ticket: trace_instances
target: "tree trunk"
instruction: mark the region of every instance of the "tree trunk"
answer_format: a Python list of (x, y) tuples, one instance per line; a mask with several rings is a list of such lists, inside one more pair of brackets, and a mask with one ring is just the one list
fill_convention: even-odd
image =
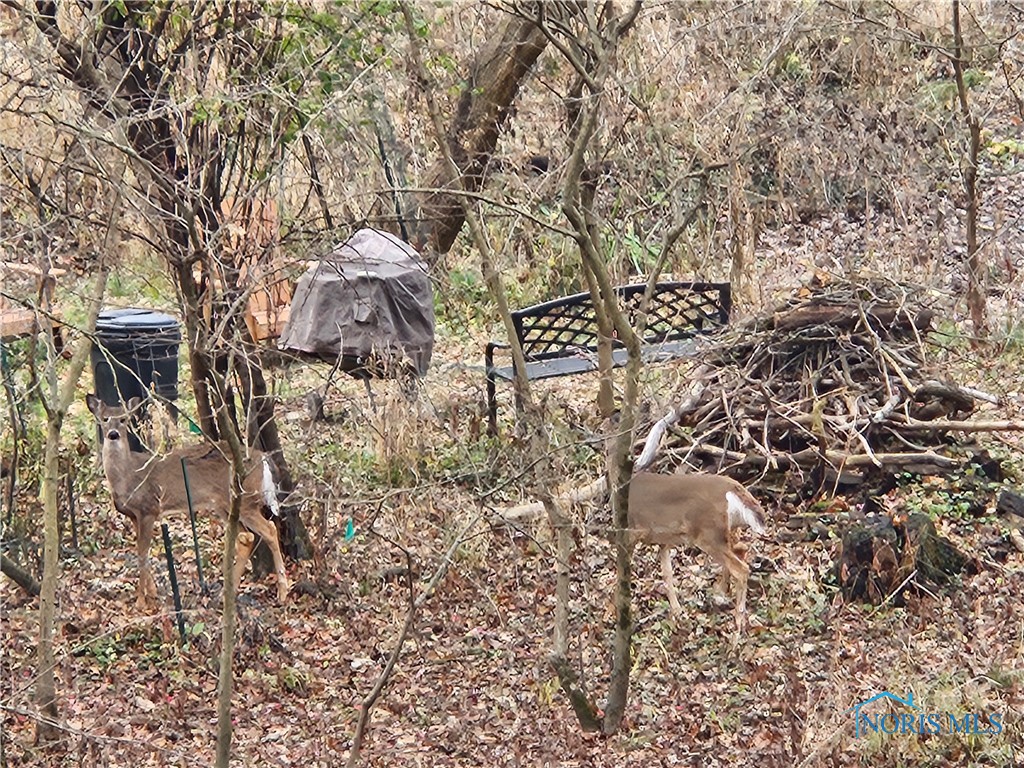
[[(207, 436), (222, 439), (213, 406), (216, 369), (220, 362), (211, 349), (209, 336), (215, 331), (204, 313), (212, 297), (219, 300), (241, 293), (236, 265), (224, 263), (235, 279), (225, 281), (224, 292), (217, 289), (212, 266), (223, 238), (218, 238), (222, 186), (265, 168), (226, 166), (227, 143), (215, 130), (204, 130), (204, 124), (194, 125), (180, 143), (181, 129), (171, 116), (175, 78), (182, 77), (179, 54), (168, 39), (172, 7), (133, 7), (128, 13), (107, 4), (92, 28), (65, 30), (55, 3), (38, 3), (24, 9), (25, 17), (39, 29), (49, 43), (55, 68), (76, 88), (90, 109), (124, 125), (125, 138), (112, 144), (132, 166), (138, 190), (153, 204), (153, 226), (163, 231), (160, 248), (176, 284), (186, 332), (192, 384), (200, 426)], [(207, 62), (223, 55), (232, 42), (244, 49), (250, 41), (242, 38), (253, 22), (243, 7), (210, 8), (190, 19), (197, 26), (172, 33), (192, 36), (201, 25), (203, 46), (193, 49), (194, 56), (208, 55)], [(275, 434), (273, 408), (260, 413), (261, 430), (282, 476), (289, 476)], [(307, 544), (297, 544), (290, 534), (299, 535), (303, 527), (299, 523), (283, 531), (285, 550), (294, 553), (308, 550)], [(278, 137), (258, 146), (270, 156), (280, 149)], [(204, 269), (198, 281), (192, 269), (198, 262)], [(202, 68), (201, 59), (189, 65)], [(232, 312), (241, 308), (232, 302)]]
[[(588, 41), (598, 53), (589, 86), (594, 98), (581, 113), (565, 175), (562, 209), (577, 235), (581, 258), (597, 286), (597, 294), (592, 289), (592, 302), (603, 305), (607, 319), (629, 354), (623, 381), (623, 396), (617, 434), (610, 441), (607, 469), (613, 517), (616, 570), (616, 626), (613, 644), (612, 665), (602, 727), (604, 734), (616, 733), (624, 715), (628, 694), (632, 636), (631, 579), (632, 550), (629, 540), (628, 507), (628, 481), (632, 470), (631, 451), (638, 399), (638, 383), (641, 359), (639, 338), (620, 307), (599, 242), (593, 235), (595, 229), (587, 202), (593, 199), (586, 190), (589, 179), (582, 184), (587, 153), (597, 127), (601, 91), (611, 72), (617, 45), (632, 26), (640, 9), (639, 3), (634, 3), (620, 17), (608, 20), (604, 37)], [(563, 687), (572, 682), (559, 673)], [(653, 288), (653, 275), (648, 284), (648, 295)]]
[[(583, 260), (583, 269), (598, 325), (598, 368), (599, 374), (598, 409), (602, 419), (610, 418), (615, 410), (613, 379), (613, 353), (612, 342), (614, 335), (614, 329), (603, 300), (597, 279), (588, 262)], [(600, 230), (592, 209), (596, 195), (597, 185), (597, 175), (581, 184), (581, 208), (590, 238), (596, 243), (600, 243)]]
[[(214, 380), (216, 399), (216, 411), (219, 428), (228, 445), (231, 470), (230, 506), (225, 535), (222, 573), (224, 582), (221, 639), (222, 644), (219, 662), (217, 712), (216, 768), (228, 768), (233, 732), (231, 716), (233, 692), (233, 660), (237, 612), (237, 598), (234, 574), (238, 538), (242, 488), (242, 479), (245, 474), (245, 451), (237, 426), (231, 419), (228, 389), (225, 380)], [(197, 354), (204, 355), (209, 354), (206, 350), (198, 350)]]
[[(46, 387), (48, 393), (43, 396), (43, 406), (47, 413), (47, 425), (42, 480), (40, 493), (44, 517), (44, 542), (43, 575), (40, 587), (40, 628), (38, 652), (38, 673), (35, 696), (40, 712), (35, 739), (39, 745), (51, 743), (58, 738), (54, 645), (60, 538), (58, 511), (58, 496), (60, 484), (59, 452), (61, 431), (66, 414), (75, 396), (78, 381), (89, 357), (91, 342), (107, 280), (107, 269), (101, 268), (89, 297), (87, 322), (63, 382), (58, 386), (56, 366), (57, 360), (54, 329), (48, 311), (40, 313), (41, 325), (48, 343), (49, 360)], [(108, 235), (116, 230), (116, 215), (112, 218)]]
[(56, 698), (54, 638), (58, 573), (59, 536), (58, 521), (59, 454), (61, 424), (63, 415), (58, 412), (48, 419), (41, 490), (41, 495), (44, 511), (44, 540), (43, 573), (40, 595), (39, 620), (38, 673), (35, 696), (40, 715), (37, 725), (35, 740), (37, 745), (44, 745), (56, 741), (59, 735)]
[(409, 187), (407, 172), (406, 154), (395, 135), (395, 129), (387, 103), (383, 93), (376, 90), (369, 105), (378, 145), (378, 150), (386, 181), (391, 191), (396, 228), (402, 239), (408, 242), (412, 236), (411, 223), (419, 217), (416, 196), (407, 191)]
[[(426, 174), (424, 187), (441, 191), (423, 193), (418, 208), (418, 217), (411, 232), (412, 244), (432, 261), (449, 250), (466, 220), (464, 205), (460, 199), (460, 192), (477, 192), (481, 187), (498, 138), (521, 84), (548, 43), (547, 37), (532, 19), (510, 16), (495, 36), (492, 44), (480, 54), (472, 64), (455, 113), (445, 136), (446, 149)], [(454, 181), (452, 168), (447, 158), (450, 153), (462, 177), (461, 184)], [(526, 7), (540, 14), (541, 3), (526, 3)]]
[[(468, 224), (473, 241), (480, 252), (481, 268), (488, 291), (497, 308), (508, 338), (514, 363), (516, 396), (523, 402), (524, 423), (528, 433), (528, 454), (534, 467), (534, 477), (539, 496), (557, 537), (556, 564), (556, 591), (557, 597), (553, 633), (551, 662), (584, 730), (599, 730), (600, 719), (596, 709), (581, 686), (568, 661), (569, 623), (568, 619), (569, 563), (573, 544), (571, 526), (562, 514), (551, 492), (554, 482), (547, 436), (527, 378), (524, 354), (514, 326), (500, 275), (495, 267), (491, 245), (474, 208), (466, 198), (456, 195), (453, 202), (462, 208), (462, 217)], [(415, 35), (412, 14), (407, 2), (401, 4), (410, 38), (412, 58), (418, 74), (427, 82), (427, 74)], [(428, 89), (426, 101), (436, 136), (442, 137), (443, 125), (437, 104)], [(443, 157), (453, 169), (457, 160), (449, 147), (442, 145)], [(467, 179), (464, 175), (457, 183), (457, 188), (466, 184)]]
[(972, 321), (975, 346), (987, 337), (987, 312), (984, 274), (985, 267), (977, 236), (980, 201), (977, 179), (981, 144), (981, 122), (970, 106), (964, 73), (965, 55), (960, 14), (960, 0), (953, 0), (953, 12), (954, 50), (952, 60), (961, 112), (967, 125), (969, 137), (969, 147), (962, 171), (963, 185), (966, 201), (966, 243), (967, 249), (966, 266), (967, 287), (966, 298)]
[(629, 676), (632, 664), (631, 645), (633, 629), (632, 602), (632, 548), (629, 541), (628, 502), (629, 478), (632, 472), (631, 453), (633, 427), (627, 428), (624, 422), (620, 422), (621, 433), (613, 441), (613, 448), (609, 453), (609, 481), (612, 491), (610, 495), (614, 525), (613, 541), (616, 567), (616, 586), (614, 600), (616, 611), (616, 620), (612, 651), (613, 662), (602, 727), (604, 733), (611, 734), (617, 731), (623, 717), (628, 698)]
[(224, 581), (221, 638), (222, 645), (219, 661), (217, 712), (216, 768), (228, 768), (233, 732), (231, 715), (233, 692), (233, 659), (236, 617), (236, 590), (233, 574), (240, 515), (239, 475), (232, 456), (232, 482), (231, 505), (225, 534), (223, 567), (222, 572)]
[[(258, 365), (241, 364), (237, 367), (243, 389), (242, 397), (249, 414), (249, 433), (255, 447), (269, 455), (273, 463), (278, 486), (287, 494), (291, 494), (297, 487), (286, 462), (274, 413), (274, 400), (268, 391), (262, 368)], [(308, 532), (295, 504), (284, 504), (281, 508), (281, 516), (276, 522), (284, 553), (294, 559), (306, 559), (311, 556), (312, 548)], [(273, 572), (273, 562), (268, 548), (262, 544), (254, 551), (253, 562), (258, 576)], [(253, 360), (259, 354), (254, 345), (246, 360)]]
[(219, 435), (209, 391), (210, 371), (208, 362), (204, 356), (196, 354), (195, 350), (206, 348), (202, 324), (202, 302), (192, 263), (188, 256), (191, 249), (188, 232), (173, 215), (175, 201), (161, 196), (161, 204), (168, 218), (164, 228), (168, 238), (175, 245), (176, 253), (167, 262), (176, 285), (185, 328), (186, 346), (189, 357), (191, 385), (196, 401), (196, 414), (203, 433), (211, 439), (217, 439)]

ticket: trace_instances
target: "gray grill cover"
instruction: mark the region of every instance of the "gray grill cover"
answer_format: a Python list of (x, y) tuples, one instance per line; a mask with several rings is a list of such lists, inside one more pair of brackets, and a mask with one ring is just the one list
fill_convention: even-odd
[(394, 235), (371, 229), (362, 229), (300, 277), (292, 302), (289, 319), (279, 341), (279, 348), (333, 360), (341, 355), (349, 364), (345, 369), (364, 366), (375, 375), (387, 375), (402, 367), (393, 363), (405, 360), (420, 375), (425, 374), (431, 357), (434, 337), (434, 317), (432, 288), (425, 266), (414, 249)]

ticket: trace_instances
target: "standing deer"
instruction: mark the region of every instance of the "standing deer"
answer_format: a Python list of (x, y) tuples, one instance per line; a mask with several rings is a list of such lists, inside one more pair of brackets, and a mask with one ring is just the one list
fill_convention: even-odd
[[(88, 394), (87, 403), (103, 433), (102, 460), (105, 476), (116, 509), (131, 519), (136, 535), (140, 574), (137, 589), (137, 605), (144, 610), (156, 597), (156, 586), (150, 569), (149, 552), (155, 528), (161, 518), (170, 513), (188, 513), (189, 493), (195, 513), (215, 513), (226, 521), (230, 506), (231, 465), (218, 448), (207, 444), (180, 449), (158, 456), (130, 451), (127, 436), (127, 424), (130, 414), (142, 403), (138, 397), (131, 398), (125, 407), (106, 405), (93, 394)], [(270, 549), (275, 565), (279, 602), (286, 601), (289, 586), (275, 524), (263, 516), (264, 504), (277, 511), (276, 489), (270, 469), (269, 459), (263, 453), (253, 452), (253, 465), (242, 480), (240, 523), (233, 574), (236, 589), (256, 542), (253, 534), (259, 536)], [(186, 490), (182, 466), (183, 460), (188, 472), (188, 494)]]
[(748, 527), (758, 534), (764, 534), (764, 514), (760, 505), (744, 486), (728, 477), (702, 474), (683, 474), (665, 475), (638, 471), (631, 479), (628, 500), (628, 517), (633, 541), (660, 545), (660, 560), (673, 618), (678, 617), (682, 611), (678, 601), (671, 559), (673, 547), (683, 544), (695, 545), (721, 564), (723, 570), (714, 590), (724, 596), (731, 576), (736, 583), (736, 615), (737, 633), (742, 632), (746, 624), (746, 596), (749, 567), (742, 558), (747, 548), (732, 541), (731, 530), (736, 527)]

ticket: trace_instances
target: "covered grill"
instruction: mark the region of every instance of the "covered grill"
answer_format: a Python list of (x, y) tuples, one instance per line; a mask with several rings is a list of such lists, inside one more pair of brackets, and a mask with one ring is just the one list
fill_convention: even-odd
[(340, 363), (342, 369), (363, 377), (392, 377), (402, 374), (425, 375), (431, 357), (434, 337), (434, 316), (432, 287), (424, 264), (415, 250), (397, 237), (388, 233), (366, 228), (360, 230), (309, 269), (299, 280), (292, 302), (289, 320), (278, 343), (281, 349)]

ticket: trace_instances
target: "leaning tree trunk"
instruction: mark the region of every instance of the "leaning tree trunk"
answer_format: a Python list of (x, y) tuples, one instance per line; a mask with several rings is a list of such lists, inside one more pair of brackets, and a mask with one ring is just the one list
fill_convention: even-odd
[[(465, 209), (459, 198), (461, 193), (478, 191), (483, 183), (486, 167), (492, 157), (500, 132), (522, 83), (548, 43), (547, 37), (533, 20), (525, 17), (510, 16), (495, 36), (492, 45), (483, 51), (472, 64), (445, 139), (447, 148), (426, 173), (424, 188), (438, 191), (423, 193), (418, 206), (418, 217), (411, 232), (412, 244), (431, 260), (448, 251), (466, 221)], [(447, 158), (448, 153), (453, 157), (462, 178), (460, 183), (453, 183), (453, 172)], [(541, 3), (527, 3), (525, 7), (530, 11), (541, 13)]]
[(0, 571), (6, 576), (20, 586), (29, 596), (34, 597), (39, 596), (41, 588), (39, 583), (30, 572), (2, 553), (0, 553)]
[[(269, 455), (273, 463), (278, 486), (287, 495), (291, 495), (297, 486), (286, 462), (274, 412), (274, 398), (269, 392), (262, 368), (257, 364), (249, 363), (258, 359), (255, 344), (245, 341), (251, 353), (238, 368), (243, 390), (242, 397), (248, 411), (249, 421), (249, 433), (254, 447)], [(284, 552), (293, 559), (305, 559), (311, 556), (312, 548), (307, 530), (295, 504), (285, 502), (281, 508), (281, 515), (276, 521)], [(268, 548), (262, 544), (254, 551), (253, 560), (257, 575), (265, 575), (274, 571), (272, 558)]]

